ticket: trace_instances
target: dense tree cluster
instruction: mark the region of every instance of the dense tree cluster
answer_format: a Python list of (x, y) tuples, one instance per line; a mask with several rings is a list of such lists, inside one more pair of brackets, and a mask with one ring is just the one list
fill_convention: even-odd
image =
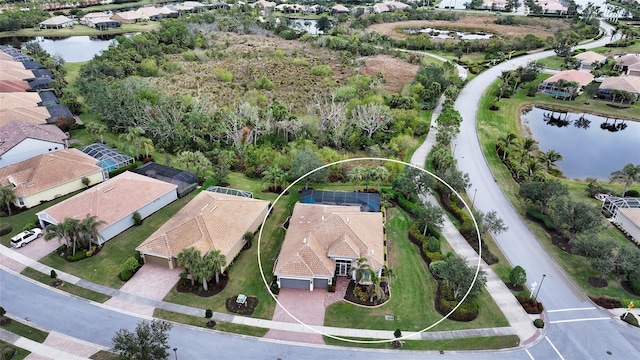
[(36, 27), (41, 22), (49, 18), (49, 14), (45, 11), (37, 9), (33, 9), (25, 11), (18, 9), (0, 12), (0, 31), (4, 32), (7, 31), (17, 31), (21, 29)]

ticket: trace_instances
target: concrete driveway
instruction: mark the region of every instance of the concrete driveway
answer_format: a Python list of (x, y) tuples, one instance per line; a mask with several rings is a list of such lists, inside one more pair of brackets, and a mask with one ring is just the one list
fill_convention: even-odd
[[(52, 252), (59, 247), (62, 243), (56, 238), (52, 239), (48, 241), (44, 240), (44, 236), (43, 236), (20, 248), (11, 248), (12, 250), (17, 252), (25, 256), (34, 260), (38, 260), (46, 256)], [(7, 265), (16, 272), (21, 272), (26, 266), (18, 262), (13, 262)]]
[[(120, 288), (121, 291), (146, 298), (156, 300), (162, 300), (174, 286), (179, 279), (179, 275), (182, 269), (171, 269), (159, 265), (151, 264), (145, 264), (137, 271), (135, 275)], [(155, 307), (131, 301), (127, 301), (126, 298), (119, 298), (113, 297), (104, 303), (106, 305), (111, 306), (139, 314), (148, 316), (152, 316)]]

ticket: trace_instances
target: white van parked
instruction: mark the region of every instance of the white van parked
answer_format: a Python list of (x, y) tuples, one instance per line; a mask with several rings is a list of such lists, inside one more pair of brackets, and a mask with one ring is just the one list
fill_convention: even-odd
[(35, 228), (30, 230), (26, 230), (16, 235), (11, 238), (11, 243), (12, 247), (18, 248), (22, 247), (27, 244), (34, 240), (43, 235), (41, 228)]

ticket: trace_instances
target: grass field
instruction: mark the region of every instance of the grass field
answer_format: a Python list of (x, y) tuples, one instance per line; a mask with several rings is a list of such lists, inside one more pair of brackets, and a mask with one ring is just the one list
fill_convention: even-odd
[(13, 347), (16, 349), (16, 353), (14, 355), (11, 359), (14, 360), (22, 360), (29, 356), (30, 352), (27, 350), (22, 348), (16, 347), (13, 345), (4, 341), (0, 340), (0, 349), (3, 349), (9, 347)]
[[(58, 289), (77, 296), (99, 303), (103, 303), (110, 299), (111, 297), (107, 295), (93, 291), (89, 289), (82, 287), (69, 283), (65, 282), (56, 289)], [(36, 270), (28, 267), (20, 273), (34, 280), (35, 280), (47, 285), (51, 285), (52, 281), (51, 277)]]
[[(168, 311), (160, 309), (156, 309), (154, 312), (154, 317), (166, 320), (199, 327), (206, 328), (207, 319)], [(262, 337), (267, 333), (269, 329), (236, 324), (231, 323), (217, 322), (215, 326), (212, 330), (216, 330), (221, 331), (239, 334), (257, 337)]]
[(161, 24), (158, 22), (143, 22), (135, 24), (122, 24), (120, 28), (104, 30), (99, 30), (83, 25), (76, 25), (69, 27), (58, 29), (46, 29), (30, 28), (14, 31), (0, 32), (0, 38), (7, 37), (37, 37), (39, 36), (54, 37), (87, 36), (110, 35), (152, 31), (158, 29)]
[[(517, 347), (520, 340), (516, 335), (510, 336), (499, 336), (476, 338), (470, 338), (443, 340), (432, 340), (426, 341), (408, 340), (404, 340), (402, 346), (399, 350), (444, 351), (449, 351), (454, 350), (459, 351), (503, 349)], [(354, 343), (337, 340), (323, 335), (325, 344), (330, 345), (356, 347), (382, 349), (393, 349), (390, 343), (371, 344), (361, 343)], [(347, 338), (351, 340), (372, 340), (368, 339)]]
[[(416, 331), (424, 329), (443, 317), (436, 311), (433, 302), (437, 284), (429, 273), (427, 268), (419, 253), (419, 249), (408, 240), (407, 235), (412, 219), (404, 212), (396, 208), (391, 208), (388, 212), (388, 222), (387, 222), (389, 265), (393, 270), (396, 278), (391, 285), (391, 299), (385, 304), (375, 308), (367, 308), (353, 305), (346, 302), (339, 302), (327, 307), (325, 315), (325, 326), (390, 330), (398, 328), (408, 331)], [(434, 327), (432, 331), (508, 326), (508, 322), (485, 290), (478, 300), (480, 304), (480, 312), (477, 319), (468, 323), (446, 320)], [(386, 320), (384, 315), (394, 315), (394, 321)]]
[(49, 334), (49, 333), (35, 328), (31, 326), (26, 323), (20, 321), (13, 319), (9, 324), (2, 326), (2, 329), (13, 333), (18, 335), (29, 339), (39, 343), (43, 343)]
[[(564, 102), (542, 95), (537, 95), (534, 99), (526, 97), (523, 90), (519, 90), (512, 98), (500, 100), (500, 111), (490, 111), (489, 106), (493, 100), (493, 95), (487, 95), (481, 99), (477, 113), (478, 129), (478, 134), (484, 154), (494, 176), (514, 207), (521, 215), (536, 237), (546, 249), (583, 290), (590, 296), (607, 296), (619, 298), (632, 298), (633, 296), (622, 289), (618, 280), (613, 277), (609, 278), (609, 286), (602, 288), (594, 288), (587, 284), (587, 278), (596, 276), (585, 257), (568, 254), (553, 245), (547, 232), (539, 225), (529, 220), (524, 216), (527, 206), (518, 194), (519, 186), (512, 178), (510, 173), (502, 163), (495, 150), (495, 145), (498, 138), (509, 133), (521, 134), (520, 123), (519, 119), (521, 110), (525, 105), (533, 104), (566, 106), (566, 110), (571, 111), (571, 107), (579, 107), (580, 101)], [(570, 196), (597, 204), (600, 202), (586, 196), (586, 183), (574, 180), (559, 179), (570, 188)], [(619, 231), (606, 221), (605, 226), (600, 235), (614, 238), (621, 243), (628, 242)], [(607, 188), (621, 191), (623, 186), (619, 184), (606, 184)], [(487, 93), (494, 93), (498, 86), (497, 82), (492, 84)], [(499, 269), (499, 273), (502, 279), (506, 273), (507, 269)], [(540, 80), (549, 75), (540, 75)], [(581, 112), (586, 111), (583, 106)], [(634, 111), (633, 115), (639, 116)]]

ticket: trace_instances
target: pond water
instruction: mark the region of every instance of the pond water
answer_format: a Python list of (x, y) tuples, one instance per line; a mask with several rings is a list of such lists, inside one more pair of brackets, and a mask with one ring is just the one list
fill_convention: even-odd
[(480, 32), (465, 33), (467, 32), (453, 31), (443, 30), (431, 28), (423, 28), (421, 29), (405, 29), (406, 33), (413, 35), (421, 33), (430, 36), (430, 38), (443, 40), (445, 39), (468, 40), (481, 40), (490, 39), (494, 35)]
[(590, 114), (583, 114), (555, 112), (537, 107), (533, 107), (530, 111), (526, 111), (520, 116), (523, 126), (539, 144), (539, 148), (543, 151), (554, 150), (563, 156), (563, 160), (556, 163), (565, 177), (571, 179), (583, 179), (591, 177), (607, 181), (611, 172), (622, 169), (627, 163), (640, 164), (640, 122), (602, 117)]
[(314, 35), (323, 34), (323, 32), (317, 29), (316, 25), (318, 21), (315, 19), (291, 18), (290, 21), (290, 28), (297, 30), (303, 30), (310, 34)]
[[(82, 62), (90, 60), (96, 55), (98, 55), (109, 47), (116, 35), (100, 35), (98, 36), (75, 36), (63, 38), (43, 37), (20, 37), (4, 38), (0, 39), (0, 44), (5, 45), (11, 45), (17, 48), (21, 47), (29, 41), (35, 41), (39, 43), (41, 47), (51, 55), (60, 54), (66, 62)], [(125, 34), (125, 36), (130, 36), (133, 34)]]

